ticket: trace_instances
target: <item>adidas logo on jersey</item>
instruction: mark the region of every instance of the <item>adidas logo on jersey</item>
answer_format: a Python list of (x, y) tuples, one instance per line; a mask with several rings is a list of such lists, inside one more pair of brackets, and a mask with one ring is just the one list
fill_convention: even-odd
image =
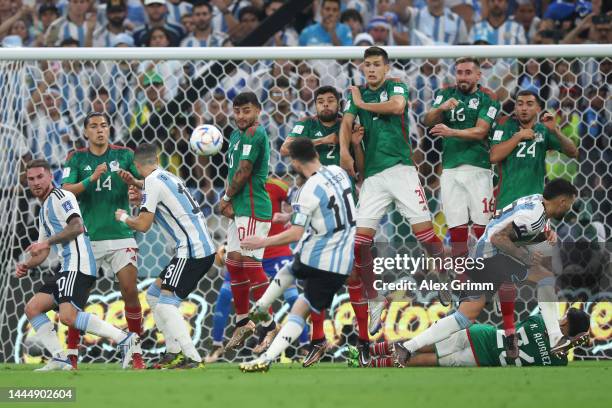
[(323, 136), (321, 131), (319, 131), (315, 133), (316, 138), (317, 137), (321, 137)]
[(92, 169), (88, 164), (84, 169), (84, 171), (92, 171)]

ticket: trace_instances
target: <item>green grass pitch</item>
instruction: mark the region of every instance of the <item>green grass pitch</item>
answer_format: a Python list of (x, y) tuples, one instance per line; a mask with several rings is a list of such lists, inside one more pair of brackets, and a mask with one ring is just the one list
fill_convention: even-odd
[[(11, 405), (24, 408), (28, 406), (129, 408), (152, 407), (180, 408), (185, 407), (245, 408), (274, 407), (300, 408), (305, 407), (416, 407), (420, 408), (495, 407), (570, 407), (574, 408), (603, 406), (609, 403), (612, 374), (612, 361), (571, 362), (568, 367), (494, 368), (462, 368), (350, 369), (343, 364), (320, 364), (304, 370), (299, 364), (276, 364), (266, 373), (242, 374), (234, 364), (214, 364), (202, 370), (139, 371), (120, 370), (117, 365), (81, 364), (78, 372), (32, 373), (37, 366), (4, 364), (0, 366), (0, 387), (76, 387), (76, 403), (23, 403)], [(0, 403), (0, 408), (10, 404)]]

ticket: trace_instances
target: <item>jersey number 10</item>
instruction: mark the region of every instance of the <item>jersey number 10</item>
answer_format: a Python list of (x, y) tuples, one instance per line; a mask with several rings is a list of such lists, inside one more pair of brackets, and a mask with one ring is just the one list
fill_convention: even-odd
[[(335, 225), (333, 232), (336, 233), (347, 227), (343, 224), (339, 205), (336, 201), (336, 197), (334, 194), (330, 199), (327, 206), (328, 209), (332, 209), (334, 213)], [(351, 202), (349, 199), (349, 195), (352, 194), (352, 190), (348, 188), (344, 190), (342, 195), (347, 214), (348, 220), (350, 227), (355, 226), (355, 220), (354, 220), (351, 206)]]

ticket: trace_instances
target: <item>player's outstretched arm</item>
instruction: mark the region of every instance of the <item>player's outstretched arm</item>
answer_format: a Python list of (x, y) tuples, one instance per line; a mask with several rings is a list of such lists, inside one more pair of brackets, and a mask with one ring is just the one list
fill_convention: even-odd
[(154, 214), (150, 212), (145, 210), (141, 210), (138, 216), (134, 217), (130, 217), (125, 210), (121, 209), (117, 209), (115, 213), (115, 219), (120, 222), (123, 222), (127, 224), (129, 228), (139, 232), (147, 232), (151, 227), (154, 221)]
[(464, 129), (453, 129), (441, 123), (434, 126), (430, 131), (431, 134), (435, 136), (451, 137), (455, 137), (468, 140), (484, 140), (487, 136), (489, 132), (490, 126), (485, 120), (479, 119), (478, 120), (475, 127)]
[(509, 139), (505, 141), (495, 145), (491, 146), (490, 157), (490, 162), (494, 164), (503, 161), (506, 157), (510, 155), (512, 151), (516, 148), (519, 143), (524, 140), (531, 140), (535, 138), (535, 134), (532, 129), (522, 129), (516, 133)]
[[(428, 112), (425, 115), (423, 119), (423, 124), (428, 128), (440, 123), (444, 120), (443, 113), (447, 111), (451, 110), (457, 107), (460, 103), (454, 98), (450, 98), (443, 102), (440, 106), (434, 107)], [(443, 98), (443, 95), (437, 95), (434, 104), (434, 106), (439, 98)]]
[(561, 151), (569, 157), (574, 158), (578, 158), (578, 149), (572, 141), (571, 139), (566, 136), (560, 131), (555, 122), (554, 117), (551, 113), (547, 112), (543, 114), (541, 121), (544, 125), (552, 132), (559, 142), (561, 146)]
[(62, 244), (66, 244), (74, 240), (81, 234), (85, 231), (81, 216), (75, 215), (68, 221), (66, 226), (63, 230), (58, 233), (51, 236), (46, 241), (48, 245)]
[(290, 228), (279, 234), (269, 237), (264, 238), (255, 236), (246, 237), (241, 243), (242, 247), (248, 250), (253, 250), (273, 246), (277, 246), (286, 245), (298, 241), (304, 233), (305, 229), (303, 226), (293, 225)]
[(527, 266), (538, 265), (541, 261), (541, 254), (536, 252), (533, 256), (524, 248), (518, 247), (515, 243), (518, 239), (518, 237), (514, 223), (512, 222), (505, 227), (491, 236), (491, 243), (501, 251), (504, 253), (509, 255), (514, 258), (519, 260)]
[(339, 142), (340, 144), (340, 165), (350, 176), (355, 177), (354, 162), (350, 152), (351, 140), (354, 121), (355, 117), (352, 113), (344, 112), (340, 128)]

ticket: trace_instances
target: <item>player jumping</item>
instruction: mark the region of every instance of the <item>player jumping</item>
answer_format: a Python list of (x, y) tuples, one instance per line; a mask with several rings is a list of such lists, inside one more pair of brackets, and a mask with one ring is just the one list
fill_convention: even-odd
[(159, 167), (157, 146), (150, 144), (142, 144), (135, 150), (134, 163), (140, 175), (145, 176), (139, 215), (131, 218), (124, 209), (116, 209), (115, 219), (127, 225), (130, 229), (141, 232), (147, 232), (155, 221), (176, 243), (176, 253), (172, 260), (161, 272), (158, 278), (147, 290), (147, 301), (153, 312), (155, 323), (166, 339), (173, 339), (176, 349), (168, 349), (156, 367), (173, 368), (202, 368), (204, 364), (191, 339), (186, 322), (179, 309), (180, 304), (196, 287), (200, 280), (213, 264), (215, 257), (215, 248), (207, 230), (205, 219), (199, 206), (186, 188), (183, 180)]
[[(353, 125), (357, 116), (364, 129), (365, 163), (364, 182), (360, 192), (357, 216), (357, 229), (354, 248), (355, 262), (352, 275), (348, 282), (350, 298), (355, 310), (360, 333), (361, 362), (366, 367), (369, 363), (369, 345), (367, 332), (374, 333), (379, 327), (386, 300), (373, 288), (372, 254), (371, 250), (376, 230), (389, 205), (393, 202), (402, 215), (410, 222), (413, 232), (428, 254), (433, 257), (443, 256), (443, 244), (434, 232), (431, 217), (417, 171), (412, 160), (411, 144), (408, 138), (408, 90), (405, 84), (385, 77), (390, 69), (387, 52), (379, 47), (370, 47), (365, 51), (362, 68), (367, 80), (367, 86), (363, 88), (352, 87), (345, 109), (340, 131), (340, 154), (342, 167), (351, 175), (355, 176), (354, 161), (349, 150)], [(363, 288), (368, 301), (363, 301)], [(368, 328), (368, 305), (370, 321)]]
[[(504, 345), (504, 330), (497, 330), (495, 326), (483, 324), (476, 324), (453, 334), (448, 338), (429, 346), (419, 349), (405, 366), (448, 366), (461, 367), (484, 366), (505, 366), (510, 363), (519, 366), (565, 366), (568, 362), (565, 354), (558, 356), (551, 352), (549, 338), (544, 321), (541, 315), (533, 315), (517, 325), (517, 332), (519, 339), (519, 356), (515, 359), (508, 359)], [(590, 324), (590, 316), (585, 312), (571, 307), (559, 322), (563, 335), (572, 340), (571, 347), (587, 344)], [(371, 367), (393, 367), (392, 346), (386, 342), (372, 344), (370, 352), (373, 356)], [(358, 350), (350, 346), (347, 351), (349, 367), (358, 367)]]
[[(484, 308), (488, 298), (497, 291), (503, 282), (524, 281), (529, 275), (529, 268), (540, 263), (543, 255), (539, 252), (527, 250), (524, 245), (542, 239), (548, 220), (552, 218), (559, 220), (570, 210), (577, 195), (577, 189), (565, 179), (555, 179), (547, 184), (542, 195), (537, 194), (519, 199), (505, 212), (491, 220), (476, 245), (475, 258), (483, 258), (484, 267), (480, 269), (476, 268), (467, 272), (471, 282), (489, 283), (493, 284), (493, 290), (471, 291), (462, 292), (460, 305), (456, 312), (439, 320), (433, 325), (409, 341), (394, 344), (394, 357), (399, 366), (405, 366), (412, 354), (423, 347), (434, 344), (445, 339), (455, 332), (468, 328)], [(553, 348), (553, 352), (560, 351)]]
[(19, 279), (26, 276), (29, 270), (38, 266), (49, 256), (51, 246), (60, 257), (61, 265), (52, 282), (46, 282), (28, 302), (25, 308), (26, 315), (42, 344), (52, 354), (52, 359), (42, 368), (36, 371), (73, 370), (72, 364), (59, 342), (54, 326), (45, 313), (58, 307), (60, 322), (71, 328), (113, 340), (123, 351), (122, 365), (125, 369), (129, 364), (135, 351), (139, 349), (140, 339), (137, 334), (124, 332), (94, 314), (83, 311), (88, 299), (90, 289), (95, 283), (97, 268), (87, 231), (83, 224), (80, 209), (75, 197), (71, 192), (53, 187), (50, 166), (45, 160), (32, 160), (26, 167), (27, 184), (33, 195), (42, 203), (39, 215), (39, 240), (25, 249), (33, 256), (24, 263), (17, 264), (16, 275)]
[[(114, 274), (117, 278), (124, 303), (124, 313), (129, 331), (142, 336), (142, 312), (137, 290), (137, 254), (138, 248), (132, 231), (124, 224), (116, 223), (113, 215), (116, 208), (129, 210), (128, 195), (128, 186), (142, 187), (142, 181), (136, 179), (139, 175), (133, 163), (134, 156), (131, 149), (109, 144), (110, 129), (105, 114), (93, 111), (84, 120), (84, 135), (89, 147), (69, 153), (64, 169), (63, 178), (63, 189), (71, 192), (76, 196), (83, 211), (83, 221), (90, 235), (91, 243), (97, 266)], [(76, 369), (78, 358), (78, 347), (80, 340), (80, 332), (73, 328), (68, 330), (67, 340), (69, 357)], [(133, 369), (145, 369), (140, 349), (133, 356)]]
[(353, 261), (353, 248), (355, 229), (355, 223), (353, 217), (355, 204), (353, 199), (351, 182), (348, 175), (339, 166), (322, 166), (312, 141), (306, 138), (296, 138), (289, 147), (293, 168), (307, 180), (300, 190), (293, 203), (292, 226), (287, 230), (277, 235), (266, 238), (250, 235), (241, 244), (248, 249), (254, 249), (300, 241), (296, 249), (293, 263), (280, 270), (260, 300), (264, 303), (277, 298), (284, 289), (295, 283), (295, 279), (302, 279), (304, 283), (304, 292), (293, 305), (288, 319), (266, 352), (256, 360), (239, 365), (243, 372), (267, 371), (272, 363), (301, 333), (305, 325), (305, 319), (310, 312), (319, 313), (330, 306), (336, 293), (341, 289), (350, 273)]
[[(227, 248), (228, 253), (226, 263), (230, 276), (236, 316), (236, 326), (231, 338), (226, 345), (226, 350), (232, 350), (242, 345), (255, 329), (255, 323), (249, 319), (249, 292), (252, 291), (254, 300), (259, 299), (268, 286), (268, 279), (262, 266), (263, 249), (249, 250), (241, 248), (240, 243), (247, 236), (255, 235), (263, 238), (267, 236), (271, 226), (272, 207), (270, 198), (265, 188), (269, 165), (270, 145), (266, 130), (258, 122), (261, 106), (255, 94), (251, 92), (242, 92), (233, 99), (233, 113), (238, 128), (230, 135), (230, 145), (227, 154), (229, 169), (227, 189), (220, 203), (219, 208), (222, 214), (230, 219), (228, 227)], [(264, 336), (271, 331), (276, 330), (276, 324), (270, 315), (264, 325)]]

